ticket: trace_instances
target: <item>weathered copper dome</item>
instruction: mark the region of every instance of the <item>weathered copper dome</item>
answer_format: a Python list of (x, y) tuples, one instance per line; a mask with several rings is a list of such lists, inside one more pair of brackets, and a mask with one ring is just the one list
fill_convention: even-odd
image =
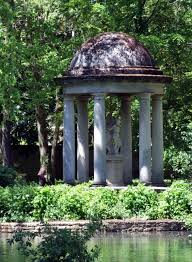
[(111, 80), (118, 81), (123, 80), (130, 81), (153, 82), (166, 83), (171, 81), (171, 77), (165, 76), (159, 68), (155, 66), (155, 62), (147, 49), (133, 37), (129, 36), (124, 33), (116, 33), (106, 32), (108, 33), (103, 33), (85, 42), (77, 52), (72, 60), (68, 70), (67, 70), (62, 78), (57, 78), (57, 83), (65, 82), (66, 83), (70, 83), (78, 81), (103, 80)]
[(89, 40), (81, 46), (80, 50), (76, 53), (70, 65), (67, 75), (74, 76), (92, 75), (125, 74), (136, 74), (140, 73), (145, 74), (162, 74), (155, 66), (154, 60), (146, 48), (134, 38), (127, 35), (123, 33), (103, 33)]

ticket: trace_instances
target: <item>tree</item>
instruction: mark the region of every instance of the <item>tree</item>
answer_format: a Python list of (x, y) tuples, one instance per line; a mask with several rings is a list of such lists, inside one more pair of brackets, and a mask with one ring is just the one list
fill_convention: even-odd
[(15, 119), (15, 113), (17, 110), (16, 105), (19, 100), (19, 92), (15, 87), (16, 79), (18, 75), (17, 60), (17, 49), (16, 40), (12, 34), (11, 25), (11, 20), (12, 14), (10, 10), (8, 5), (2, 1), (0, 1), (1, 8), (0, 9), (0, 52), (1, 54), (0, 59), (1, 63), (0, 74), (0, 107), (1, 113), (0, 134), (1, 132), (0, 139), (0, 145), (2, 155), (3, 165), (8, 167), (12, 166), (11, 138), (11, 132), (12, 126), (11, 122)]
[(4, 5), (7, 7), (7, 12), (10, 12), (12, 15), (9, 21), (9, 26), (5, 25), (6, 29), (10, 31), (12, 36), (16, 41), (17, 47), (19, 47), (18, 54), (18, 63), (17, 63), (19, 74), (14, 85), (22, 94), (22, 101), (28, 99), (28, 107), (30, 110), (32, 107), (36, 116), (40, 153), (40, 159), (41, 165), (46, 165), (47, 169), (50, 164), (50, 160), (48, 152), (47, 119), (47, 112), (51, 100), (54, 100), (55, 87), (53, 79), (60, 71), (60, 64), (63, 65), (62, 61), (63, 57), (60, 53), (60, 46), (62, 43), (62, 39), (56, 35), (59, 31), (60, 20), (58, 20), (58, 1), (30, 1), (16, 0), (14, 1), (5, 1)]
[[(0, 100), (2, 111), (2, 119), (7, 119), (21, 124), (21, 108), (25, 108), (25, 116), (33, 115), (37, 122), (41, 164), (46, 160), (47, 168), (52, 165), (52, 172), (55, 173), (55, 151), (57, 146), (62, 115), (60, 109), (62, 105), (59, 92), (53, 80), (57, 76), (66, 70), (75, 52), (88, 38), (105, 31), (121, 31), (135, 36), (148, 47), (150, 51), (163, 71), (174, 78), (173, 84), (165, 89), (164, 110), (166, 111), (164, 123), (165, 131), (165, 148), (170, 149), (174, 145), (175, 150), (189, 154), (191, 150), (187, 141), (191, 139), (189, 129), (191, 118), (190, 102), (192, 97), (191, 89), (192, 83), (191, 61), (192, 9), (192, 4), (190, 0), (121, 0), (117, 1), (107, 0), (94, 1), (90, 0), (43, 0), (39, 1), (35, 0), (0, 0), (0, 11), (1, 41), (0, 46), (1, 58), (0, 75), (1, 73), (0, 85), (1, 95)], [(48, 153), (48, 144), (53, 140), (51, 158)], [(137, 118), (138, 103), (134, 103), (134, 118)], [(113, 99), (112, 105), (119, 104), (118, 100)], [(137, 139), (137, 133), (132, 135)], [(21, 103), (18, 109), (17, 103)], [(133, 145), (137, 146), (137, 140)], [(9, 123), (5, 120), (3, 124)], [(10, 128), (6, 129), (8, 133)]]
[[(45, 224), (43, 225), (42, 232), (18, 232), (14, 235), (12, 239), (8, 240), (9, 244), (13, 244), (14, 242), (18, 243), (18, 249), (27, 257), (31, 257), (32, 261), (41, 262), (41, 261), (48, 262), (70, 261), (73, 262), (93, 262), (98, 258), (99, 254), (99, 248), (95, 247), (89, 250), (87, 246), (88, 240), (95, 234), (96, 230), (100, 228), (100, 224), (97, 222), (92, 222), (87, 225), (85, 229), (80, 232), (69, 229), (58, 229)], [(41, 237), (42, 239), (40, 243), (35, 248), (32, 244), (36, 237)]]

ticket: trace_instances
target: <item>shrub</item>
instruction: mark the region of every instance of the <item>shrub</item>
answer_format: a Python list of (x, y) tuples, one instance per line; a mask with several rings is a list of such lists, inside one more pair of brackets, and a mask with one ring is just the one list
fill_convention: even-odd
[(89, 201), (90, 193), (89, 184), (83, 184), (74, 187), (66, 185), (47, 186), (43, 188), (39, 187), (38, 191), (33, 201), (34, 210), (33, 217), (37, 220), (41, 220), (72, 219), (81, 219), (86, 218), (86, 211), (85, 204)]
[(91, 189), (88, 184), (84, 184), (73, 187), (74, 186), (61, 185), (41, 187), (33, 185), (6, 187), (7, 188), (0, 187), (0, 221), (41, 221), (69, 219), (87, 219), (91, 218), (98, 219), (104, 219), (136, 217), (143, 217), (148, 219), (165, 218), (178, 218), (183, 220), (185, 216), (190, 222), (190, 216), (192, 213), (192, 194), (191, 185), (186, 183), (183, 181), (176, 181), (167, 190), (161, 193), (157, 193), (149, 187), (139, 184), (136, 186), (130, 186), (125, 190), (114, 190), (107, 188), (101, 188)]
[(7, 189), (9, 198), (7, 200), (8, 210), (6, 214), (7, 220), (10, 221), (16, 221), (20, 222), (34, 220), (33, 215), (33, 208), (34, 210), (33, 204), (33, 200), (35, 197), (37, 190), (37, 186), (32, 185), (30, 186), (15, 186), (11, 188)]
[(89, 184), (81, 184), (83, 185), (78, 185), (74, 187), (70, 186), (65, 186), (65, 188), (63, 192), (58, 199), (57, 203), (57, 207), (60, 211), (60, 217), (64, 219), (82, 219), (86, 218), (86, 213), (87, 211), (85, 207), (86, 205), (90, 200), (91, 195), (91, 191), (89, 187)]
[(128, 216), (136, 216), (150, 218), (154, 220), (157, 216), (158, 196), (156, 192), (150, 188), (145, 186), (141, 184), (138, 184), (138, 186), (131, 186), (126, 189), (127, 190), (122, 190), (119, 194), (119, 200), (121, 203), (122, 207), (125, 212), (125, 217), (128, 213)]
[(53, 220), (58, 219), (61, 217), (59, 215), (61, 210), (59, 209), (58, 208), (58, 204), (57, 206), (58, 199), (63, 192), (59, 186), (48, 186), (44, 187), (38, 187), (34, 198), (32, 201), (33, 208), (33, 212), (32, 214), (34, 219), (39, 221), (52, 219)]
[(172, 146), (165, 150), (164, 155), (164, 165), (165, 173), (166, 177), (170, 178), (170, 176), (173, 178), (192, 178), (192, 162), (191, 151), (189, 152), (184, 151), (176, 149), (174, 146)]
[[(96, 223), (92, 223), (84, 230), (82, 232), (72, 231), (68, 229), (61, 229), (53, 228), (47, 225), (43, 228), (42, 232), (39, 231), (35, 233), (27, 232), (17, 232), (9, 242), (11, 244), (15, 242), (19, 244), (18, 249), (27, 257), (31, 257), (32, 261), (41, 262), (62, 262), (66, 261), (75, 262), (90, 262), (94, 261), (98, 258), (99, 252), (98, 248), (95, 247), (88, 251), (87, 245), (87, 241), (93, 236), (95, 232), (98, 227)], [(41, 241), (39, 242), (37, 246), (33, 245), (35, 237), (41, 237)]]
[(9, 221), (8, 217), (9, 209), (9, 205), (8, 200), (9, 200), (11, 196), (10, 191), (8, 187), (6, 188), (4, 188), (0, 187), (0, 221)]
[(96, 188), (98, 189), (94, 189), (90, 190), (89, 195), (89, 201), (86, 202), (84, 208), (86, 213), (86, 217), (88, 218), (105, 219), (109, 218), (113, 218), (113, 214), (115, 206), (117, 205), (118, 197), (117, 191), (109, 189), (101, 188)]
[(6, 167), (0, 166), (0, 186), (4, 187), (13, 185), (14, 183), (15, 177), (16, 179), (16, 173), (14, 169)]
[(187, 229), (191, 229), (192, 231), (192, 213), (187, 215), (182, 216), (182, 218), (179, 218), (185, 223), (185, 227), (186, 225)]
[(4, 189), (2, 187), (0, 190), (0, 220), (3, 221), (15, 221), (20, 222), (33, 220), (33, 201), (37, 187), (33, 185), (29, 186), (23, 186), (25, 187), (20, 186), (8, 187)]
[(192, 195), (191, 186), (190, 184), (183, 181), (177, 181), (172, 184), (170, 188), (163, 192), (159, 195), (159, 209), (158, 207), (159, 216), (165, 218), (180, 218), (188, 214), (192, 214)]

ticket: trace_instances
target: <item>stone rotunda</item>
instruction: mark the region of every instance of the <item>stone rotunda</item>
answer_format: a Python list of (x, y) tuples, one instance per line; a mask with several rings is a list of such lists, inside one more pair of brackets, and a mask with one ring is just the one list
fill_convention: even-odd
[[(63, 87), (64, 97), (64, 119), (63, 162), (63, 178), (65, 183), (74, 184), (76, 175), (75, 162), (77, 157), (77, 179), (80, 182), (88, 181), (89, 177), (88, 120), (88, 102), (91, 97), (94, 101), (94, 140), (93, 144), (94, 152), (94, 185), (106, 185), (107, 179), (107, 173), (110, 170), (114, 173), (113, 176), (123, 176), (119, 183), (118, 177), (115, 182), (110, 184), (121, 185), (126, 185), (132, 182), (132, 135), (131, 112), (131, 102), (132, 96), (137, 96), (140, 102), (139, 123), (139, 178), (141, 182), (158, 186), (163, 185), (163, 129), (162, 98), (165, 84), (171, 82), (171, 78), (167, 76), (156, 66), (152, 57), (146, 48), (134, 38), (122, 33), (103, 33), (89, 40), (81, 46), (80, 50), (75, 55), (68, 70), (64, 76), (56, 79), (57, 83)], [(122, 146), (121, 150), (122, 162), (122, 172), (118, 171), (119, 167), (113, 170), (113, 164), (107, 172), (106, 140), (105, 97), (108, 96), (119, 96), (121, 100), (121, 136)], [(75, 99), (77, 104), (77, 155), (76, 157), (75, 142), (75, 120), (74, 103)], [(118, 162), (118, 157), (113, 157), (113, 163)], [(112, 177), (112, 181), (116, 178)]]

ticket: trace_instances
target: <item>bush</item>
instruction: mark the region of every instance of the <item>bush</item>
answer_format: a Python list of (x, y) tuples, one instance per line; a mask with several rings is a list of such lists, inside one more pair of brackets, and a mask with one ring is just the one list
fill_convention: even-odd
[(125, 190), (114, 190), (107, 188), (100, 188), (92, 189), (89, 184), (84, 184), (73, 187), (74, 186), (61, 185), (41, 187), (36, 185), (16, 186), (4, 188), (0, 187), (0, 221), (40, 221), (76, 219), (111, 219), (115, 218), (122, 219), (132, 217), (143, 217), (148, 219), (165, 218), (177, 218), (182, 220), (186, 217), (189, 222), (192, 221), (192, 194), (191, 185), (182, 181), (176, 181), (167, 190), (161, 193), (157, 193), (149, 187), (139, 184), (136, 186), (130, 186)]
[(32, 215), (35, 221), (36, 220), (48, 220), (53, 219), (51, 220), (60, 219), (60, 214), (61, 210), (60, 209), (59, 210), (57, 205), (58, 199), (63, 193), (63, 190), (58, 186), (48, 186), (44, 187), (38, 187), (34, 198), (32, 201), (33, 206), (33, 210)]
[(48, 220), (53, 219), (51, 220), (62, 219), (82, 219), (86, 217), (85, 210), (85, 206), (88, 200), (88, 195), (90, 194), (88, 184), (83, 184), (74, 187), (65, 185), (47, 186), (43, 188), (39, 187), (36, 195), (33, 201), (34, 210), (33, 213), (33, 217), (37, 220)]
[(0, 186), (4, 187), (13, 185), (16, 177), (16, 174), (15, 170), (14, 170), (11, 168), (0, 166)]
[(164, 155), (164, 162), (165, 176), (168, 178), (192, 178), (192, 162), (191, 151), (189, 152), (184, 151), (176, 149), (174, 146), (172, 146), (165, 150)]
[[(128, 217), (133, 216), (144, 217), (148, 218), (153, 219), (157, 218), (158, 194), (153, 190), (148, 187), (147, 187), (142, 184), (138, 184), (138, 186), (133, 186), (129, 187), (125, 190), (122, 190), (119, 195), (119, 199), (121, 203), (122, 208), (125, 212), (125, 216), (129, 215), (128, 216)], [(124, 214), (121, 215), (124, 216)]]
[(91, 218), (104, 219), (113, 218), (113, 214), (115, 206), (117, 205), (118, 197), (117, 191), (114, 191), (110, 189), (100, 188), (96, 188), (98, 189), (94, 189), (90, 190), (89, 196), (89, 200), (85, 203), (84, 210), (85, 208), (86, 216), (87, 218)]
[[(96, 247), (88, 251), (87, 242), (94, 234), (99, 225), (92, 223), (84, 230), (82, 232), (72, 231), (68, 229), (61, 229), (53, 228), (47, 225), (43, 228), (42, 232), (39, 231), (35, 233), (27, 232), (17, 232), (9, 242), (11, 245), (15, 242), (19, 244), (18, 249), (27, 257), (31, 257), (32, 261), (41, 262), (62, 262), (66, 261), (75, 262), (90, 262), (94, 261), (98, 258), (99, 252), (98, 248)], [(35, 237), (40, 237), (41, 240), (36, 247), (33, 245)]]
[(1, 216), (0, 217), (1, 221), (18, 221), (16, 222), (28, 221), (33, 220), (33, 201), (35, 197), (37, 189), (37, 187), (32, 185), (30, 186), (18, 186), (8, 187), (4, 189), (1, 189), (0, 200), (1, 211), (0, 212)]
[(9, 200), (11, 196), (9, 188), (5, 188), (5, 189), (1, 187), (0, 188), (0, 221), (9, 221), (8, 212), (9, 214), (9, 207), (8, 200)]
[(84, 219), (88, 216), (86, 216), (87, 211), (85, 207), (86, 207), (86, 204), (90, 201), (92, 190), (90, 190), (89, 185), (90, 184), (82, 184), (74, 187), (69, 186), (65, 186), (65, 188), (63, 192), (58, 199), (57, 203), (57, 207), (60, 211), (60, 218), (63, 219)]
[(183, 181), (178, 181), (173, 183), (169, 189), (159, 194), (159, 209), (158, 207), (159, 213), (159, 217), (166, 218), (181, 218), (189, 214), (192, 214), (192, 195), (191, 186), (190, 184)]

